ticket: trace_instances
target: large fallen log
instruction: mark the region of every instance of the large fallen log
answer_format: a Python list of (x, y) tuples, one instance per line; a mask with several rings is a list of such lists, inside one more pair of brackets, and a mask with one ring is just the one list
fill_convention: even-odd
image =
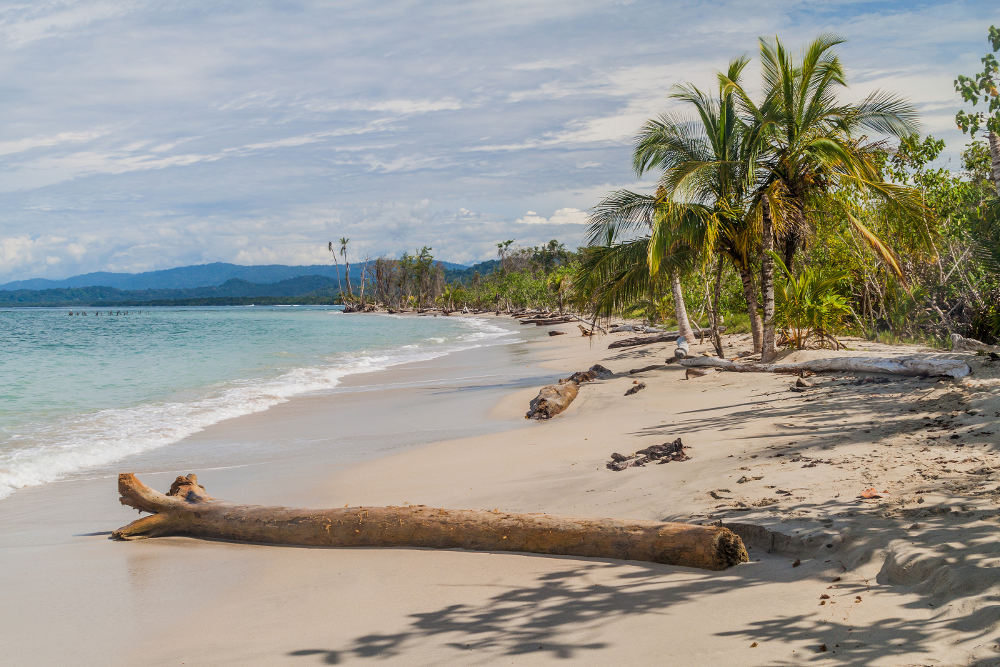
[(566, 378), (560, 379), (557, 384), (544, 386), (536, 397), (530, 401), (528, 413), (524, 416), (528, 419), (549, 419), (565, 410), (577, 396), (580, 384), (600, 379), (605, 379), (615, 376), (613, 372), (599, 364), (595, 364), (586, 371), (578, 371)]
[(941, 376), (959, 379), (968, 375), (972, 371), (964, 361), (953, 359), (909, 356), (895, 358), (851, 357), (822, 358), (802, 362), (778, 364), (744, 363), (713, 357), (694, 357), (681, 360), (680, 365), (687, 367), (713, 367), (728, 371), (747, 372), (797, 373), (804, 371), (818, 373), (829, 372), (872, 373), (919, 377)]
[(542, 387), (536, 397), (530, 401), (528, 413), (524, 416), (528, 419), (549, 419), (565, 410), (578, 395), (579, 385), (574, 381), (568, 381)]
[[(672, 331), (659, 334), (627, 338), (612, 342), (608, 349), (637, 346), (663, 342), (675, 342), (680, 336), (679, 331)], [(711, 329), (694, 329), (694, 336), (711, 335)], [(720, 327), (720, 332), (724, 332), (726, 327)]]
[(974, 351), (991, 352), (995, 354), (1000, 353), (1000, 346), (987, 344), (975, 339), (966, 338), (958, 334), (950, 334), (953, 351)]
[(608, 519), (583, 519), (536, 514), (430, 508), (425, 506), (387, 507), (351, 507), (315, 510), (230, 504), (210, 497), (193, 474), (176, 478), (166, 496), (149, 488), (130, 473), (119, 474), (118, 485), (121, 504), (152, 513), (113, 532), (112, 539), (128, 540), (169, 535), (181, 535), (242, 542), (302, 546), (355, 547), (402, 547), (505, 551), (646, 561), (718, 570), (749, 560), (741, 539), (725, 527)]

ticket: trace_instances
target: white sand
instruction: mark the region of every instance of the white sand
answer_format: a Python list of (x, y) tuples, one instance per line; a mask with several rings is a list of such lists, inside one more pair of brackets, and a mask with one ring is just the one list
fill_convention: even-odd
[[(718, 373), (686, 381), (678, 366), (641, 375), (648, 389), (624, 398), (634, 377), (622, 376), (586, 386), (568, 412), (542, 424), (519, 419), (541, 382), (600, 362), (618, 372), (664, 360), (667, 344), (607, 351), (608, 336), (589, 343), (567, 325), (568, 334), (518, 347), (522, 381), (505, 374), (503, 393), (468, 386), (408, 388), (324, 404), (322, 397), (304, 399), (211, 429), (200, 437), (222, 439), (289, 437), (312, 444), (290, 460), (213, 473), (189, 464), (213, 495), (235, 501), (326, 506), (405, 503), (666, 520), (739, 522), (762, 527), (748, 544), (753, 562), (719, 573), (653, 564), (504, 554), (400, 550), (275, 548), (167, 538), (125, 544), (70, 534), (114, 528), (135, 516), (114, 507), (113, 480), (27, 491), (1, 503), (6, 596), (0, 619), (16, 664), (43, 664), (72, 656), (85, 664), (343, 664), (368, 660), (410, 665), (549, 662), (569, 658), (585, 664), (980, 664), (1000, 664), (1000, 523), (998, 519), (1000, 448), (1000, 365), (966, 353), (975, 374), (961, 382), (910, 379), (858, 384), (851, 378), (818, 378), (814, 389), (794, 394), (788, 376)], [(449, 424), (482, 423), (491, 404), (494, 433), (431, 443), (347, 466), (318, 462), (323, 435), (351, 413), (373, 433), (447, 433)], [(604, 467), (612, 451), (626, 453), (680, 437), (691, 447), (691, 460), (612, 472)], [(907, 354), (916, 350), (850, 342), (854, 354)], [(164, 489), (177, 471), (144, 479)], [(76, 508), (59, 503), (82, 494), (94, 499)], [(874, 486), (883, 498), (859, 500), (861, 490)], [(733, 353), (748, 343), (738, 336), (728, 338)], [(49, 526), (50, 544), (39, 538), (38, 522)]]

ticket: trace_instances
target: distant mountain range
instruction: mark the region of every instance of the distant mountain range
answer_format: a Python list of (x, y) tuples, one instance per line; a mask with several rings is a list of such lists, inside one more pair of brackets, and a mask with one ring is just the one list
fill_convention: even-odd
[[(134, 274), (101, 272), (81, 275), (61, 280), (32, 279), (0, 285), (0, 307), (38, 306), (113, 307), (168, 305), (224, 305), (284, 303), (329, 304), (338, 296), (340, 288), (337, 278), (337, 267), (324, 265), (302, 266), (271, 265), (263, 266), (245, 266), (222, 263), (216, 263)], [(447, 281), (467, 281), (477, 273), (488, 274), (496, 268), (497, 260), (490, 260), (470, 267), (442, 261)], [(356, 287), (360, 281), (361, 266), (352, 264), (350, 273)], [(343, 267), (338, 268), (342, 280), (344, 275)]]
[[(182, 289), (222, 285), (227, 281), (234, 279), (259, 284), (270, 284), (306, 276), (324, 276), (336, 279), (339, 271), (342, 280), (345, 274), (344, 266), (324, 265), (292, 266), (286, 265), (268, 265), (248, 266), (217, 262), (209, 264), (185, 266), (162, 270), (138, 273), (122, 273), (98, 272), (79, 275), (59, 280), (37, 278), (0, 284), (0, 290), (42, 290), (64, 288), (109, 287), (121, 290), (143, 290)], [(351, 278), (354, 282), (360, 279), (363, 262), (351, 265)], [(468, 267), (448, 262), (440, 262), (445, 269), (461, 271)]]

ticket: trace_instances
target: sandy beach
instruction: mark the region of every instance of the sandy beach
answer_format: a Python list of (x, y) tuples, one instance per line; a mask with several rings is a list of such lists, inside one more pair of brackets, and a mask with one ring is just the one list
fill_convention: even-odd
[[(608, 350), (608, 343), (625, 334), (582, 339), (575, 325), (563, 325), (568, 335), (548, 338), (545, 326), (522, 332), (525, 342), (457, 353), (439, 359), (349, 378), (336, 393), (299, 397), (267, 411), (223, 422), (161, 451), (137, 474), (162, 491), (177, 474), (196, 471), (211, 495), (236, 502), (321, 507), (404, 504), (739, 525), (752, 561), (719, 573), (646, 563), (495, 553), (393, 549), (308, 549), (231, 544), (175, 537), (116, 544), (106, 534), (136, 516), (118, 505), (112, 476), (27, 488), (0, 503), (4, 596), (19, 603), (0, 609), (5, 659), (14, 664), (364, 664), (533, 664), (572, 659), (582, 664), (996, 664), (1000, 659), (998, 476), (1000, 469), (1000, 363), (981, 356), (848, 340), (851, 355), (895, 356), (913, 353), (966, 358), (974, 373), (962, 381), (904, 378), (817, 376), (804, 392), (789, 391), (795, 379), (771, 374), (714, 372), (688, 380), (680, 366), (631, 375), (628, 370), (664, 361), (669, 343)], [(586, 384), (568, 411), (544, 423), (522, 419), (528, 403), (541, 386), (599, 361), (617, 376)], [(680, 437), (690, 450), (690, 460), (612, 471), (605, 466), (613, 452), (625, 453)], [(225, 442), (240, 448), (240, 467), (226, 467)], [(727, 353), (749, 348), (748, 336), (726, 337)], [(623, 396), (637, 378), (648, 386), (633, 396)], [(205, 441), (214, 443), (212, 460), (198, 458)], [(792, 359), (836, 353), (793, 352)], [(872, 487), (880, 498), (858, 497)]]

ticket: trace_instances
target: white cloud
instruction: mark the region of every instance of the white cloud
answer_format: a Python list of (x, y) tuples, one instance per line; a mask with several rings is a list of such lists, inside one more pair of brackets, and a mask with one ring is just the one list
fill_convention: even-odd
[(534, 211), (528, 210), (523, 217), (519, 217), (514, 223), (534, 225), (538, 224), (559, 225), (582, 225), (587, 223), (587, 213), (575, 208), (562, 208), (557, 210), (548, 218), (540, 215)]
[(54, 147), (66, 144), (84, 143), (92, 141), (109, 133), (107, 129), (98, 129), (79, 132), (61, 132), (50, 135), (35, 136), (5, 141), (0, 141), (0, 155), (11, 155), (30, 151), (39, 148)]
[[(620, 187), (647, 190), (631, 172), (631, 137), (648, 117), (671, 108), (670, 85), (691, 80), (710, 90), (715, 72), (740, 53), (755, 56), (757, 35), (778, 33), (796, 51), (821, 31), (839, 31), (851, 40), (840, 49), (855, 98), (878, 86), (910, 97), (920, 108), (925, 129), (946, 138), (952, 158), (965, 141), (952, 127), (959, 101), (950, 83), (957, 73), (975, 71), (987, 46), (983, 17), (995, 10), (990, 0), (876, 4), (846, 0), (834, 3), (721, 0), (711, 17), (696, 3), (582, 1), (559, 3), (442, 0), (432, 5), (393, 0), (340, 5), (304, 0), (291, 11), (272, 3), (138, 3), (131, 0), (41, 0), (0, 5), (0, 68), (5, 95), (0, 114), (2, 280), (111, 268), (157, 268), (205, 260), (303, 262), (334, 236), (349, 235), (360, 253), (396, 253), (430, 244), (439, 258), (470, 261), (493, 257), (496, 242), (513, 236), (527, 246), (556, 236), (571, 246), (581, 239), (585, 213), (606, 191)], [(753, 89), (759, 75), (751, 65), (745, 79)], [(629, 25), (628, 40), (615, 28)]]

